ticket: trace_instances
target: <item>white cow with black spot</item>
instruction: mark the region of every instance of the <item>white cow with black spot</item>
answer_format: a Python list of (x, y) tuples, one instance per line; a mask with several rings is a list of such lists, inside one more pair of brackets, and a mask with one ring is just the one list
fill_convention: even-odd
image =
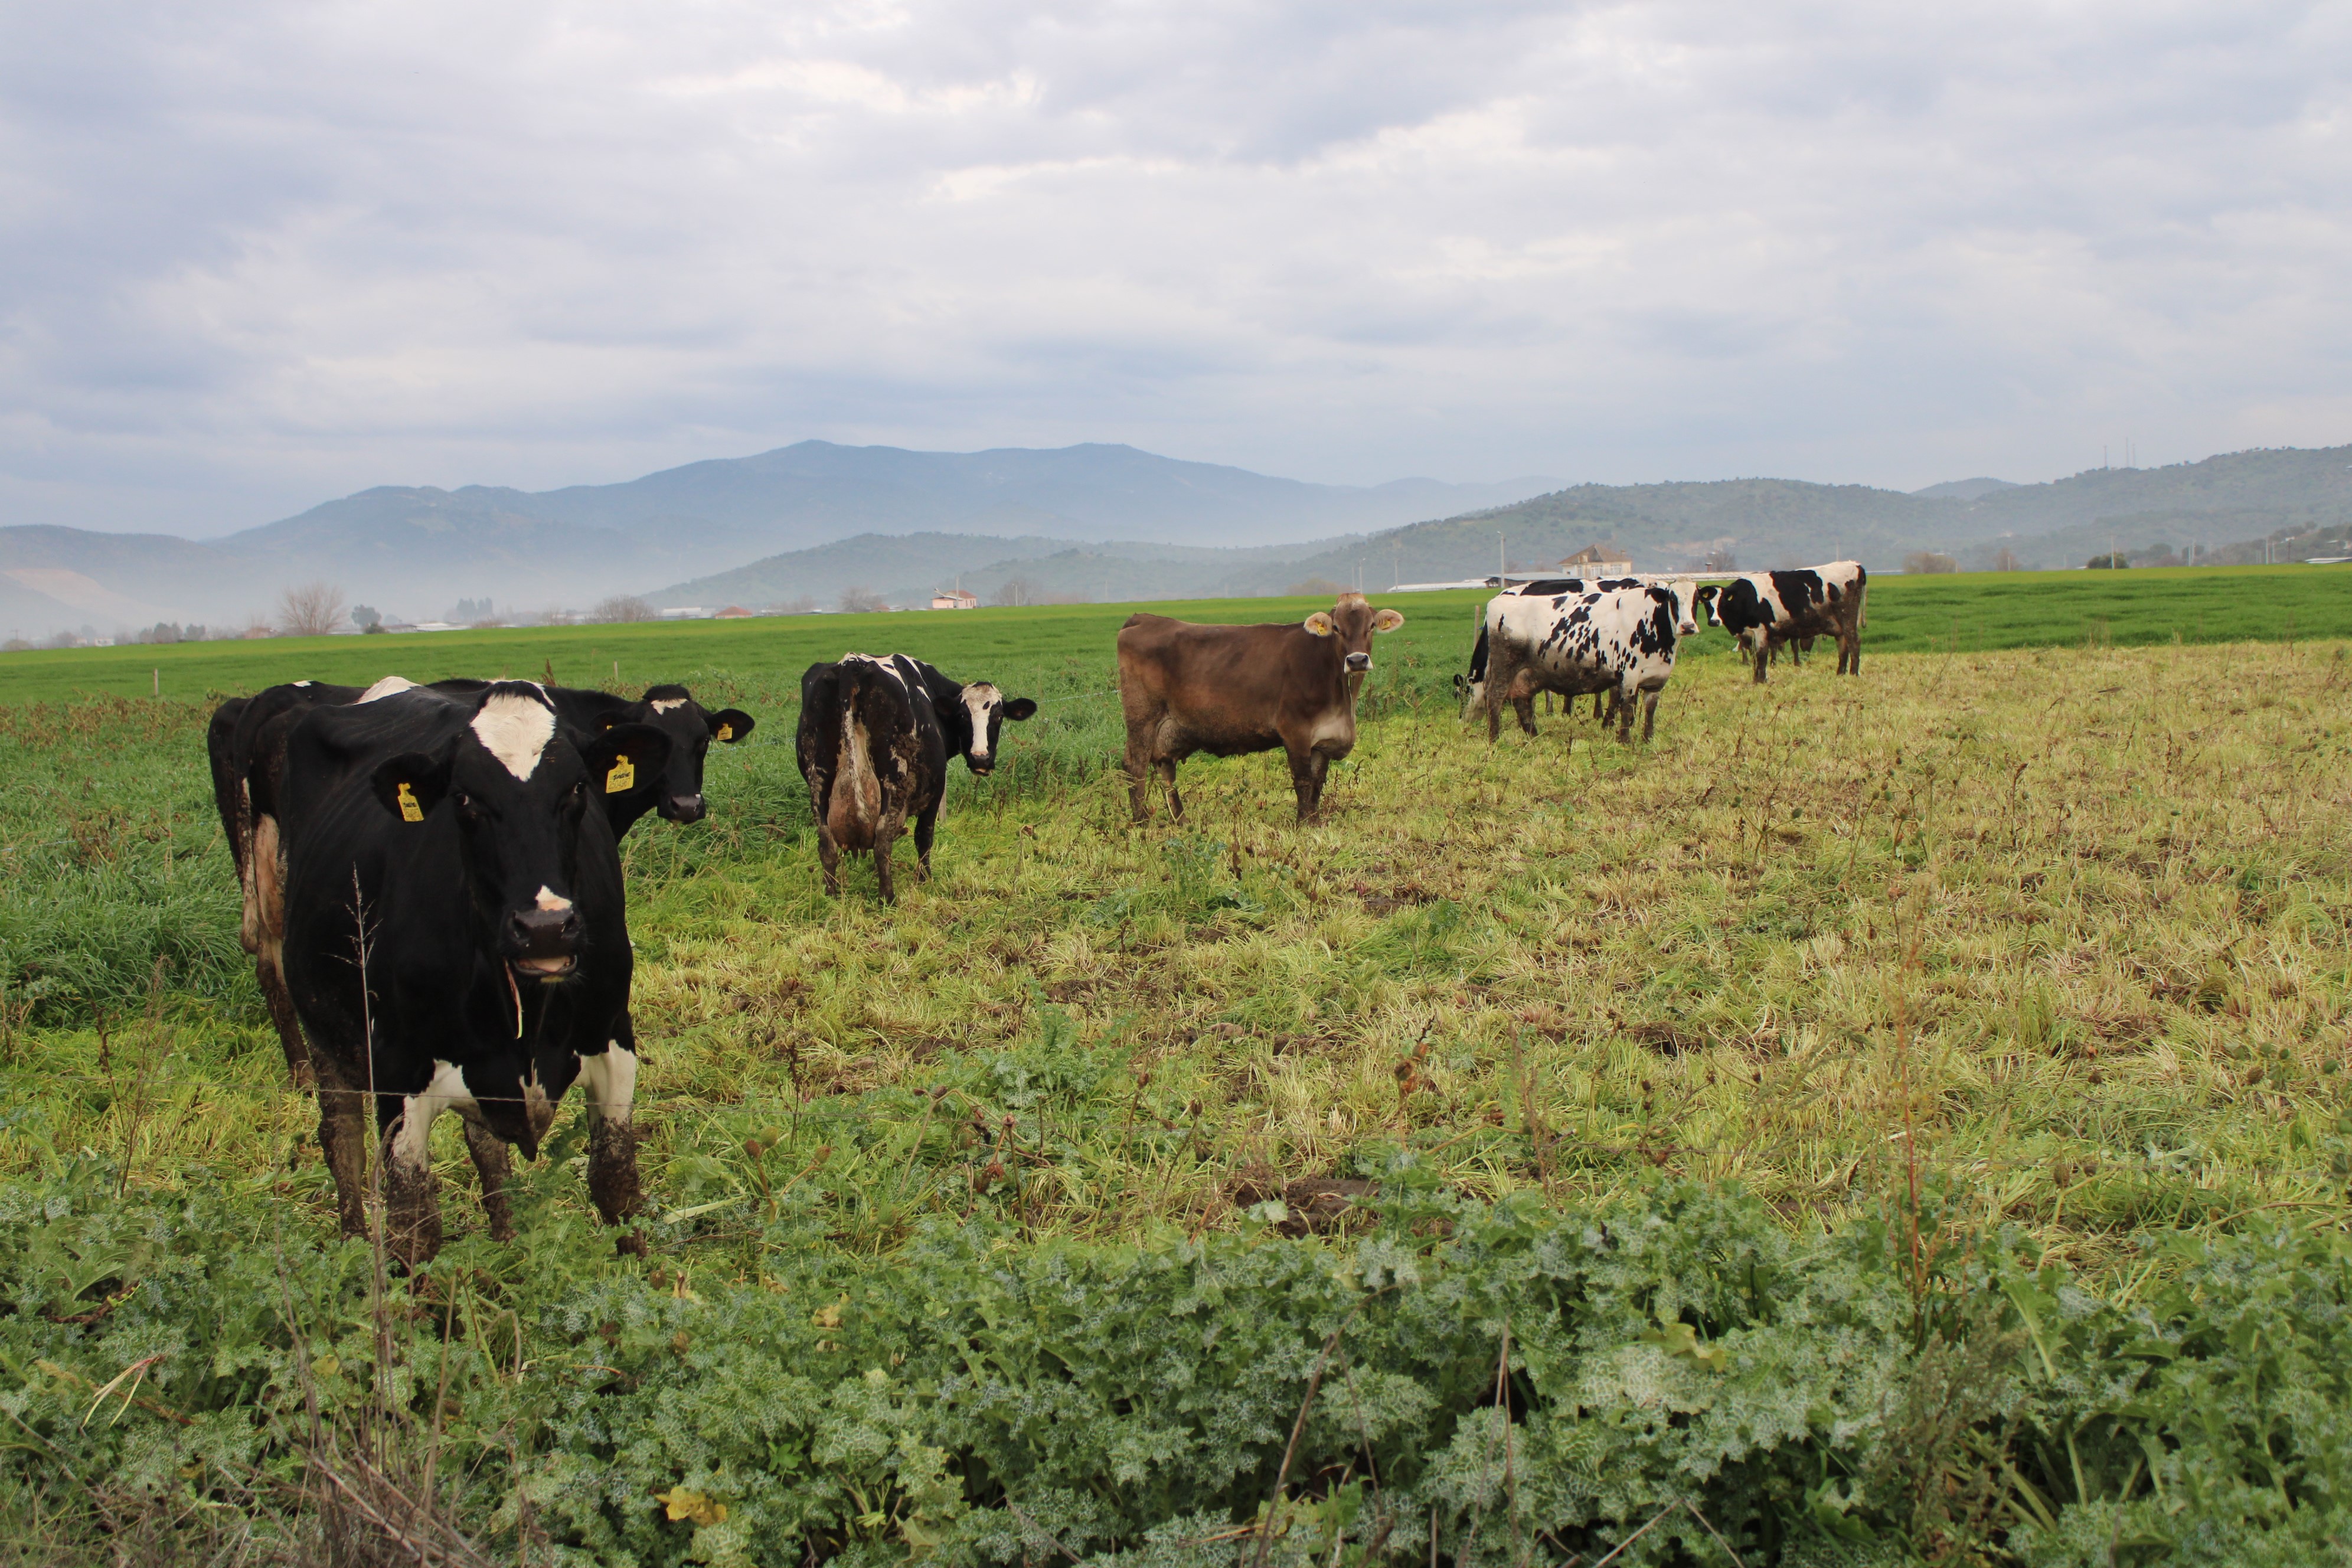
[(1699, 629), (1686, 586), (1620, 579), (1549, 594), (1525, 590), (1496, 595), (1484, 608), (1465, 690), (1468, 710), (1485, 708), (1491, 741), (1498, 736), (1502, 704), (1512, 704), (1525, 731), (1534, 734), (1533, 697), (1544, 689), (1573, 698), (1586, 694), (1607, 695), (1620, 725), (1620, 739), (1630, 742), (1635, 705), (1643, 707), (1644, 742), (1654, 734), (1656, 701), (1673, 672), (1678, 642)]

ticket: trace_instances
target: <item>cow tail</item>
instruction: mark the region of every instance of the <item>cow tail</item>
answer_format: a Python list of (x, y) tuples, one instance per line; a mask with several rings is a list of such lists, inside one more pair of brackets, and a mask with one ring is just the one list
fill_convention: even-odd
[(1483, 615), (1472, 658), (1468, 679), (1475, 684), (1485, 679), (1489, 658), (1489, 630)]
[(1856, 620), (1857, 629), (1866, 629), (1866, 598), (1867, 578), (1866, 569), (1858, 565), (1855, 576)]

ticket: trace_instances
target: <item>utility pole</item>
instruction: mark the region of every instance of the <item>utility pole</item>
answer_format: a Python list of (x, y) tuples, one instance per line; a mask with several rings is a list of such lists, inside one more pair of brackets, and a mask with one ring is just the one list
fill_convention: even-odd
[(1507, 586), (1507, 542), (1504, 534), (1498, 531), (1498, 575), (1497, 585), (1498, 589)]

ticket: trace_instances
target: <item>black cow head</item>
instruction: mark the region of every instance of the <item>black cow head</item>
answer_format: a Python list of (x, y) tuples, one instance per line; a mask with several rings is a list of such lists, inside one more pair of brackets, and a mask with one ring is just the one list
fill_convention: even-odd
[(1370, 643), (1374, 634), (1392, 631), (1405, 623), (1401, 613), (1385, 607), (1375, 611), (1360, 593), (1340, 594), (1331, 611), (1313, 613), (1304, 623), (1305, 629), (1316, 637), (1337, 638), (1345, 670), (1351, 675), (1361, 675), (1371, 670)]
[(406, 752), (379, 764), (372, 779), (378, 800), (402, 823), (420, 828), (438, 810), (453, 814), (481, 943), (520, 980), (556, 982), (573, 972), (581, 954), (585, 927), (573, 903), (583, 819), (592, 798), (646, 795), (660, 786), (673, 744), (666, 732), (646, 723), (618, 724), (580, 749), (567, 739), (546, 696), (535, 685), (502, 681), (486, 688), (474, 701), (472, 721), (432, 752)]
[[(713, 742), (733, 744), (746, 738), (756, 725), (752, 716), (730, 707), (713, 712), (703, 709), (683, 686), (667, 685), (650, 688), (628, 717), (658, 728), (670, 737), (671, 752), (655, 807), (664, 819), (681, 824), (699, 822), (708, 812), (702, 793), (705, 756)], [(616, 821), (616, 831), (626, 830)]]
[(992, 682), (980, 681), (962, 686), (951, 700), (937, 708), (949, 747), (962, 757), (972, 774), (985, 776), (993, 771), (1003, 721), (1024, 721), (1037, 712), (1037, 703), (1026, 698), (1007, 700)]
[(1754, 583), (1743, 577), (1723, 584), (1708, 584), (1698, 589), (1695, 597), (1706, 623), (1721, 627), (1736, 637), (1758, 626), (1769, 623), (1772, 617), (1769, 607), (1760, 600)]

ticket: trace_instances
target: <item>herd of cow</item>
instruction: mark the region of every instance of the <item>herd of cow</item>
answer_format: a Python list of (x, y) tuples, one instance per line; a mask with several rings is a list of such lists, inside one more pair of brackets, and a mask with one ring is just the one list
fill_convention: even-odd
[[(222, 704), (206, 737), (216, 802), (243, 889), (241, 931), (295, 1081), (317, 1091), (321, 1144), (346, 1234), (366, 1233), (369, 1147), (377, 1148), (389, 1248), (405, 1263), (430, 1258), (442, 1239), (427, 1141), (440, 1113), (459, 1113), (493, 1236), (510, 1237), (508, 1145), (532, 1158), (575, 1080), (586, 1095), (588, 1191), (604, 1222), (620, 1226), (641, 1206), (631, 1110), (640, 1055), (628, 1012), (633, 963), (618, 842), (648, 812), (684, 825), (703, 818), (702, 772), (710, 745), (746, 739), (756, 721), (738, 709), (705, 710), (683, 686), (655, 686), (637, 700), (535, 682), (462, 679), (419, 685), (394, 675), (364, 689), (299, 680)], [(1299, 624), (1209, 626), (1139, 613), (1118, 635), (1118, 676), (1133, 814), (1148, 818), (1155, 774), (1181, 819), (1175, 767), (1187, 755), (1286, 752), (1301, 819), (1318, 810), (1328, 766), (1354, 747), (1356, 695), (1370, 668), (1372, 637), (1403, 625), (1403, 616), (1349, 593)], [(1759, 679), (1780, 647), (1834, 636), (1843, 673), (1858, 669), (1864, 569), (1842, 563), (1811, 571), (1759, 574), (1706, 587), (1638, 578), (1535, 582), (1496, 595), (1484, 609), (1463, 694), (1496, 732), (1506, 702), (1531, 732), (1536, 692), (1607, 699), (1626, 738), (1638, 703), (1647, 737), (1679, 643), (1706, 617), (1740, 638)], [(993, 769), (1003, 721), (1030, 719), (1037, 705), (985, 681), (960, 684), (920, 659), (852, 654), (804, 673), (795, 753), (810, 794), (827, 893), (837, 893), (842, 854), (872, 853), (883, 898), (893, 899), (892, 847), (910, 819), (922, 878), (951, 758), (980, 776)]]

